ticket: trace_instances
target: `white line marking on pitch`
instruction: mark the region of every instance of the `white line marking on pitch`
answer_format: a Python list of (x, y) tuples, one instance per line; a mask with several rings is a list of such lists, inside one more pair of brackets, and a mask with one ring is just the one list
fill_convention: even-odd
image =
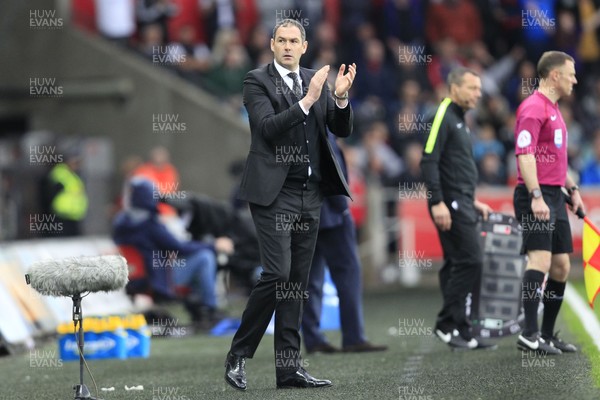
[(571, 308), (580, 320), (586, 331), (600, 352), (600, 323), (598, 319), (587, 303), (583, 300), (576, 290), (569, 284), (567, 284), (565, 294), (565, 299)]

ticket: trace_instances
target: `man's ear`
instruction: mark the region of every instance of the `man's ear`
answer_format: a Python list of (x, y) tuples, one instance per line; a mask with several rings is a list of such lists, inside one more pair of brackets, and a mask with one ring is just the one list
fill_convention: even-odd
[(453, 87), (456, 87), (456, 85), (457, 84), (453, 83), (448, 87), (448, 95), (452, 95), (453, 91)]
[(305, 54), (306, 51), (308, 46), (308, 42), (306, 41), (304, 41), (303, 46), (302, 54)]
[(270, 40), (270, 48), (273, 53), (274, 51), (274, 40), (272, 37)]

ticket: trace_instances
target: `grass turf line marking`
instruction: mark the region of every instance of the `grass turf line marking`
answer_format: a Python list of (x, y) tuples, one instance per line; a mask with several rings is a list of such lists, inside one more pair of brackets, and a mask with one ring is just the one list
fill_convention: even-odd
[(599, 351), (600, 351), (600, 323), (596, 317), (596, 316), (585, 302), (571, 285), (567, 283), (565, 294), (565, 300), (580, 320), (582, 325)]
[(414, 383), (415, 379), (423, 372), (421, 372), (423, 360), (424, 355), (430, 354), (433, 348), (432, 341), (426, 340), (421, 339), (419, 347), (410, 355), (408, 356), (403, 369), (403, 372), (399, 379), (400, 383), (405, 384), (409, 384)]

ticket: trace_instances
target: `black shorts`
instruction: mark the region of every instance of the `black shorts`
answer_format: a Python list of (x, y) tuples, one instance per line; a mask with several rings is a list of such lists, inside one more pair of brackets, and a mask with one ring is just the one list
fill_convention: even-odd
[(543, 198), (550, 210), (550, 219), (546, 221), (537, 220), (533, 215), (531, 208), (531, 199), (528, 191), (525, 185), (517, 185), (515, 189), (513, 201), (515, 209), (515, 214), (523, 230), (523, 244), (521, 250), (521, 255), (531, 250), (542, 250), (549, 251), (553, 254), (571, 253), (573, 251), (571, 231), (567, 213), (565, 197), (560, 187), (556, 186), (548, 186), (542, 185), (541, 188)]

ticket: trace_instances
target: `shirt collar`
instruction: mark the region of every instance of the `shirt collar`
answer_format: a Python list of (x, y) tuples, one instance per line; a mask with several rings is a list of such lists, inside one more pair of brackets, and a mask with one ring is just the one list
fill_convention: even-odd
[(545, 95), (540, 92), (536, 89), (534, 92), (538, 97), (542, 98), (544, 102), (550, 105), (555, 108), (558, 108), (558, 101), (555, 103), (554, 103)]
[(279, 64), (278, 64), (276, 60), (274, 60), (274, 65), (280, 76), (289, 78), (288, 74), (291, 72), (295, 72), (297, 75), (300, 80), (300, 70), (299, 66), (295, 71), (291, 71), (287, 69)]

